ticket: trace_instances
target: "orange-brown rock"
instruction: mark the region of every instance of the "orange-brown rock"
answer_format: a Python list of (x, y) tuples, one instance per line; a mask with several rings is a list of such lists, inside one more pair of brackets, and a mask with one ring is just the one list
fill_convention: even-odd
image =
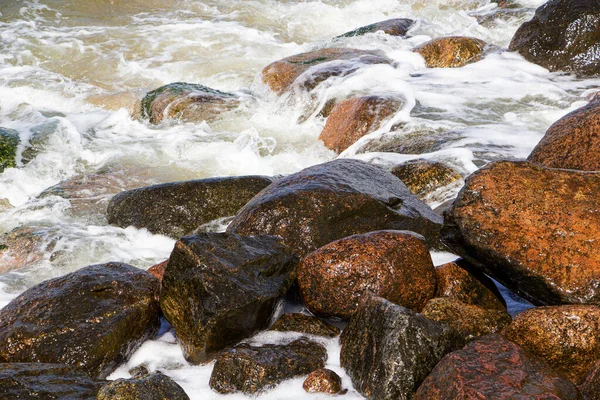
[(545, 135), (529, 156), (528, 161), (548, 167), (589, 171), (600, 171), (600, 102), (594, 101), (589, 104), (568, 114), (553, 124), (547, 131)]
[(298, 285), (306, 306), (317, 315), (347, 318), (353, 315), (363, 294), (368, 291), (404, 307), (419, 311), (434, 294), (436, 284), (434, 267), (428, 250), (423, 238), (409, 231), (394, 231), (390, 230), (350, 236), (328, 244), (307, 255), (298, 266)]
[(385, 56), (382, 52), (343, 48), (326, 48), (296, 55), (282, 59), (271, 64), (264, 68), (262, 72), (262, 79), (270, 88), (274, 92), (279, 95), (283, 94), (294, 82), (298, 77), (313, 67), (317, 65), (333, 61), (345, 61), (342, 63), (337, 63), (330, 68), (319, 68), (319, 71), (312, 75), (309, 80), (312, 82), (308, 86), (315, 86), (315, 85), (331, 76), (346, 75), (359, 69), (360, 65), (371, 64), (391, 64), (394, 62)]
[(339, 153), (343, 151), (363, 136), (376, 130), (387, 120), (400, 110), (403, 103), (401, 100), (389, 97), (373, 96), (364, 96), (366, 97), (354, 98), (346, 100), (336, 105), (331, 112), (328, 118), (325, 126), (319, 137), (327, 147)]
[(165, 272), (165, 269), (168, 263), (168, 259), (158, 264), (152, 266), (146, 271), (148, 272), (154, 276), (162, 282), (163, 277)]
[(461, 175), (450, 167), (440, 162), (429, 161), (421, 159), (404, 162), (393, 167), (390, 172), (403, 181), (412, 192), (421, 198), (434, 191), (450, 184), (460, 179)]
[(303, 388), (306, 392), (313, 393), (319, 393), (336, 394), (341, 391), (341, 379), (338, 374), (331, 370), (326, 368), (322, 368), (311, 373), (306, 379), (303, 384)]
[(518, 344), (526, 350), (548, 362), (553, 369), (562, 374), (577, 384), (582, 383), (590, 369), (600, 357), (600, 307), (591, 305), (567, 305), (563, 306), (540, 307), (528, 310), (517, 315), (512, 323), (507, 327), (503, 333), (508, 339)]
[(600, 361), (599, 359), (589, 371), (583, 383), (579, 387), (580, 391), (582, 395), (585, 400), (600, 400)]
[(481, 60), (486, 43), (478, 38), (454, 36), (455, 37), (445, 37), (432, 40), (417, 47), (414, 51), (418, 53), (425, 58), (426, 66), (430, 68), (452, 68), (461, 67), (474, 62)]
[(30, 267), (44, 258), (44, 253), (53, 250), (55, 244), (48, 238), (55, 233), (51, 228), (28, 226), (21, 226), (3, 235), (0, 239), (0, 274), (25, 268)]
[(567, 170), (548, 169), (526, 162), (503, 162), (491, 163), (470, 176), (459, 194), (451, 212), (447, 213), (444, 227), (441, 235), (444, 242), (483, 271), (523, 297), (538, 305), (577, 303), (600, 304), (600, 254), (598, 248), (600, 234), (600, 174)]
[(279, 331), (292, 331), (327, 337), (334, 337), (340, 335), (340, 329), (318, 318), (299, 313), (295, 313), (291, 314), (284, 314), (271, 326), (270, 330)]

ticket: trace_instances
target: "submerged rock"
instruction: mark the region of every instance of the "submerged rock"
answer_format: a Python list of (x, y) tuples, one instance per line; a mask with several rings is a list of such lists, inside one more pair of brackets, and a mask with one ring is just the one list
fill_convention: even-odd
[(295, 279), (296, 258), (274, 237), (265, 236), (247, 237), (224, 233), (206, 233), (184, 237), (177, 242), (168, 262), (163, 279), (160, 301), (162, 311), (175, 330), (187, 360), (195, 364), (209, 361), (222, 349), (252, 335), (258, 330), (267, 328), (271, 318), (282, 296), (286, 294)]
[(20, 143), (20, 138), (18, 132), (14, 130), (0, 127), (0, 172), (2, 172), (7, 168), (16, 167), (16, 159), (17, 149)]
[(363, 299), (358, 309), (341, 335), (341, 363), (352, 380), (354, 387), (368, 399), (384, 400), (411, 399), (420, 384), (444, 355), (463, 346), (463, 340), (455, 330), (447, 325), (433, 321), (402, 307), (376, 296), (370, 296)]
[(385, 152), (403, 154), (418, 154), (429, 153), (440, 150), (452, 143), (456, 142), (462, 138), (460, 132), (452, 131), (443, 131), (424, 128), (412, 128), (410, 129), (403, 129), (386, 133), (381, 136), (372, 139), (365, 143), (357, 150), (357, 154), (372, 152)]
[(438, 189), (448, 185), (461, 179), (461, 175), (453, 169), (440, 162), (419, 159), (405, 162), (394, 166), (390, 172), (404, 182), (412, 193), (422, 198)]
[(600, 207), (600, 174), (548, 169), (526, 162), (494, 162), (471, 175), (457, 198), (452, 211), (447, 216), (441, 239), (456, 252), (462, 255), (484, 272), (518, 294), (536, 304), (546, 304), (583, 303), (600, 304), (600, 256), (595, 245), (600, 239), (600, 215), (597, 211)]
[(0, 311), (0, 362), (22, 362), (63, 363), (80, 367), (93, 377), (100, 379), (105, 378), (143, 342), (156, 334), (160, 325), (158, 300), (159, 288), (158, 280), (143, 270), (122, 263), (110, 263), (86, 267), (64, 276), (43, 282), (26, 291)]
[(118, 379), (109, 383), (102, 387), (97, 396), (96, 400), (190, 400), (185, 392), (175, 381), (159, 372), (134, 379)]
[(387, 230), (355, 235), (335, 241), (316, 250), (303, 258), (298, 267), (298, 283), (301, 295), (308, 309), (317, 315), (349, 318), (354, 314), (364, 293), (372, 293), (404, 307), (420, 311), (429, 299), (434, 296), (436, 288), (435, 269), (428, 249), (422, 237), (411, 232)]
[(391, 36), (406, 36), (407, 32), (413, 25), (415, 21), (411, 19), (403, 18), (396, 18), (378, 22), (355, 29), (339, 36), (340, 37), (350, 37), (361, 36), (370, 33), (381, 31)]
[(334, 337), (339, 335), (340, 329), (317, 318), (298, 313), (292, 314), (284, 314), (271, 326), (270, 330), (279, 331), (291, 331), (327, 337)]
[(480, 61), (482, 57), (487, 44), (480, 39), (468, 37), (454, 36), (452, 37), (445, 37), (432, 40), (421, 45), (414, 50), (425, 58), (425, 63), (428, 68), (454, 68), (461, 67), (473, 62)]
[(29, 267), (44, 259), (45, 253), (51, 251), (54, 246), (49, 242), (48, 237), (52, 233), (52, 228), (46, 228), (24, 225), (13, 230), (1, 236), (0, 237), (0, 274)]
[(126, 109), (132, 118), (141, 118), (141, 102), (142, 96), (138, 93), (131, 91), (123, 91), (121, 92), (107, 93), (88, 96), (85, 100), (89, 103), (107, 110), (113, 111), (117, 111), (120, 109)]
[(111, 199), (107, 210), (108, 222), (122, 227), (133, 226), (147, 229), (153, 233), (166, 235), (175, 238), (191, 234), (201, 225), (216, 219), (234, 215), (251, 199), (258, 193), (273, 182), (272, 178), (261, 176), (242, 176), (240, 177), (226, 177), (167, 183), (140, 188), (122, 192)]
[(336, 394), (340, 392), (342, 388), (341, 383), (341, 378), (334, 371), (324, 368), (312, 372), (303, 383), (303, 389), (309, 393), (319, 393)]
[(142, 101), (142, 117), (150, 120), (150, 122), (156, 124), (167, 118), (176, 119), (192, 122), (212, 121), (224, 112), (230, 111), (239, 105), (239, 98), (233, 94), (222, 92), (202, 85), (182, 82), (176, 82), (161, 87), (146, 94)]
[(422, 234), (430, 245), (437, 245), (437, 232), (443, 219), (412, 194), (401, 181), (383, 169), (357, 160), (340, 159), (313, 166), (283, 178), (269, 186), (242, 208), (226, 231), (246, 235), (266, 234), (279, 236), (288, 247), (301, 256), (335, 240), (355, 234), (384, 229), (410, 230)]
[(319, 137), (319, 140), (323, 141), (326, 147), (340, 153), (350, 146), (360, 138), (378, 129), (401, 109), (403, 102), (399, 99), (391, 97), (373, 96), (364, 96), (366, 97), (352, 98), (337, 104), (330, 113), (324, 128)]
[(264, 345), (260, 347), (255, 347), (244, 344), (239, 345), (221, 354), (217, 359), (209, 383), (211, 388), (219, 393), (226, 394), (240, 391), (250, 395), (265, 389), (271, 388), (283, 381), (297, 376), (306, 375), (313, 371), (324, 367), (327, 356), (326, 347), (303, 338), (286, 345)]
[(516, 51), (529, 61), (542, 66), (552, 71), (570, 71), (585, 75), (595, 75), (600, 73), (600, 34), (597, 27), (600, 22), (600, 8), (596, 1), (582, 0), (553, 0), (545, 3), (536, 10), (534, 17), (519, 28), (513, 37), (509, 47), (509, 51)]
[(516, 344), (497, 334), (491, 334), (470, 343), (461, 350), (449, 354), (443, 358), (419, 388), (414, 398), (416, 400), (435, 400), (458, 399), (472, 400), (485, 399), (550, 399), (579, 400), (578, 392), (575, 386), (565, 378), (555, 373), (547, 364), (531, 355)]

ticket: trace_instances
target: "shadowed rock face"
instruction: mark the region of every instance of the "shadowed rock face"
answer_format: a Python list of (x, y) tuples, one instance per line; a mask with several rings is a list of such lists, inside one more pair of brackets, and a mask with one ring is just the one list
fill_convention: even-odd
[(370, 33), (381, 31), (391, 36), (405, 36), (410, 28), (414, 24), (414, 20), (403, 18), (398, 18), (394, 19), (391, 19), (364, 26), (351, 31), (339, 36), (340, 37), (350, 37), (361, 36)]
[(279, 331), (292, 331), (328, 337), (334, 337), (339, 335), (340, 329), (317, 318), (298, 313), (293, 314), (284, 314), (271, 326), (270, 330)]
[(189, 400), (189, 398), (183, 389), (175, 382), (170, 378), (159, 372), (134, 379), (119, 379), (106, 384), (98, 393), (96, 400), (162, 400), (166, 399), (171, 400)]
[(156, 334), (160, 325), (158, 300), (159, 282), (156, 278), (144, 271), (119, 262), (86, 267), (67, 275), (40, 283), (22, 294), (0, 311), (0, 362), (28, 362), (61, 363), (79, 366), (91, 376), (101, 379), (105, 378), (143, 342)]
[(227, 228), (228, 232), (249, 235), (265, 234), (279, 236), (290, 249), (301, 256), (335, 240), (355, 234), (385, 229), (409, 230), (422, 234), (430, 245), (437, 245), (437, 230), (443, 220), (426, 205), (415, 197), (401, 181), (383, 169), (357, 160), (340, 159), (314, 166), (283, 178), (268, 187), (246, 204)]
[(414, 50), (425, 58), (425, 63), (428, 68), (452, 68), (461, 67), (474, 62), (481, 60), (486, 43), (479, 39), (468, 37), (448, 37), (440, 38), (424, 43)]
[(472, 400), (481, 399), (551, 399), (574, 400), (579, 399), (577, 388), (566, 379), (552, 371), (546, 363), (532, 356), (517, 345), (497, 334), (492, 334), (470, 343), (461, 350), (449, 354), (443, 358), (419, 388), (414, 398), (416, 400), (435, 400), (458, 399)]
[(594, 365), (589, 371), (582, 385), (579, 386), (579, 389), (582, 395), (585, 400), (596, 400), (600, 399), (600, 360), (594, 364)]
[(310, 393), (321, 393), (336, 394), (341, 391), (341, 378), (334, 371), (324, 368), (312, 372), (303, 383), (303, 389)]
[(195, 364), (209, 361), (221, 350), (267, 327), (281, 297), (285, 295), (295, 279), (296, 258), (274, 237), (265, 236), (249, 237), (223, 233), (206, 233), (200, 235), (183, 237), (177, 242), (168, 262), (163, 278), (160, 302), (162, 311), (175, 330), (187, 360)]
[(570, 71), (584, 75), (596, 75), (600, 73), (600, 31), (597, 27), (600, 23), (600, 0), (550, 0), (537, 9), (534, 18), (520, 27), (515, 34), (509, 46), (509, 50), (518, 52), (529, 61), (542, 66), (552, 71)]
[(600, 240), (600, 195), (600, 174), (565, 170), (546, 169), (526, 162), (495, 162), (471, 175), (459, 195), (451, 212), (447, 215), (446, 224), (442, 232), (442, 240), (453, 249), (467, 258), (485, 272), (522, 296), (537, 304), (600, 303), (600, 254), (597, 250), (597, 244)]

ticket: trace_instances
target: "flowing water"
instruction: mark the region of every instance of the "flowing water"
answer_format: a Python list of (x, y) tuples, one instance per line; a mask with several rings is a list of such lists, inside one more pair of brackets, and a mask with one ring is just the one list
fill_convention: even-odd
[[(481, 0), (0, 0), (0, 126), (18, 131), (20, 139), (16, 166), (0, 173), (0, 232), (18, 251), (0, 260), (0, 307), (32, 285), (91, 264), (115, 260), (145, 268), (167, 258), (175, 241), (137, 229), (108, 226), (104, 213), (109, 197), (120, 190), (162, 182), (209, 177), (254, 174), (287, 174), (337, 157), (316, 139), (326, 122), (315, 110), (329, 99), (356, 93), (395, 93), (405, 104), (389, 124), (355, 144), (342, 154), (386, 166), (416, 157), (444, 161), (466, 176), (490, 160), (525, 158), (552, 122), (585, 103), (600, 85), (600, 80), (582, 80), (566, 74), (552, 73), (504, 50), (518, 26), (531, 17), (543, 0), (521, 0), (517, 11), (492, 17), (497, 4)], [(397, 64), (367, 66), (348, 76), (329, 79), (309, 94), (297, 91), (277, 98), (260, 80), (259, 73), (266, 65), (281, 58), (322, 47), (346, 47), (381, 50)], [(191, 82), (238, 94), (249, 100), (236, 110), (213, 122), (196, 124), (167, 121), (154, 126), (129, 115), (138, 97), (164, 84), (180, 81)], [(170, 331), (156, 341), (146, 343), (127, 365), (145, 363), (176, 378), (194, 399), (217, 398), (207, 387), (210, 367), (190, 367), (183, 359)], [(482, 61), (457, 69), (429, 69), (411, 49), (429, 39), (447, 35), (475, 36), (499, 47)], [(421, 155), (366, 151), (370, 140), (383, 140), (424, 131), (436, 137), (437, 147)], [(416, 19), (409, 38), (392, 37), (379, 32), (351, 38), (334, 38), (362, 25), (397, 17)], [(302, 398), (301, 380), (293, 380), (266, 394), (264, 398)], [(289, 341), (291, 336), (270, 333), (251, 339), (259, 343)], [(329, 366), (339, 371), (337, 340), (326, 341), (330, 351)], [(429, 203), (433, 206), (457, 194), (456, 186)], [(66, 180), (70, 192), (63, 189), (48, 189)], [(127, 376), (125, 365), (112, 377)], [(346, 398), (360, 398), (352, 388)], [(436, 260), (442, 261), (450, 256), (436, 253)], [(345, 387), (352, 387), (344, 375)]]

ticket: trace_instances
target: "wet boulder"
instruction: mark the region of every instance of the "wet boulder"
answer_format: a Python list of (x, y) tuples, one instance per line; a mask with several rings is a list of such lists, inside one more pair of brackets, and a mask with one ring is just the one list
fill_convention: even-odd
[(361, 66), (373, 64), (393, 64), (392, 60), (386, 57), (382, 52), (344, 48), (326, 48), (288, 57), (268, 65), (262, 72), (262, 80), (274, 92), (278, 95), (282, 94), (303, 75), (302, 82), (297, 82), (309, 90), (331, 76), (345, 76), (358, 70)]
[(457, 36), (440, 38), (427, 42), (417, 47), (414, 51), (424, 57), (427, 68), (454, 68), (461, 67), (474, 62), (480, 61), (483, 57), (485, 48), (487, 44), (483, 41), (477, 38)]
[(165, 119), (176, 119), (188, 122), (212, 121), (225, 112), (230, 111), (238, 107), (239, 99), (236, 95), (219, 91), (202, 85), (182, 82), (176, 82), (158, 88), (146, 94), (142, 101), (142, 117), (147, 119), (155, 125)]
[(399, 36), (404, 37), (413, 25), (415, 21), (407, 18), (396, 18), (378, 22), (361, 27), (348, 32), (339, 36), (340, 37), (351, 37), (362, 36), (366, 34), (381, 31), (390, 36)]
[(367, 292), (375, 294), (404, 307), (418, 311), (434, 296), (436, 288), (436, 275), (429, 251), (422, 237), (412, 232), (387, 230), (355, 235), (335, 241), (316, 250), (302, 259), (298, 267), (298, 285), (303, 299), (308, 309), (316, 315), (349, 318), (355, 313), (361, 298)]
[(529, 61), (542, 66), (552, 71), (570, 71), (584, 75), (597, 75), (600, 71), (600, 32), (597, 27), (600, 22), (600, 8), (596, 1), (582, 0), (553, 0), (545, 3), (537, 9), (533, 18), (519, 27), (512, 39), (508, 50), (518, 52)]
[(4, 171), (7, 168), (16, 167), (16, 161), (17, 149), (20, 143), (20, 138), (18, 132), (14, 130), (0, 127), (0, 172)]
[(37, 399), (84, 400), (94, 400), (98, 391), (103, 384), (103, 382), (93, 380), (83, 371), (73, 366), (63, 364), (29, 363), (0, 363), (0, 399)]
[(213, 220), (233, 215), (258, 193), (273, 182), (272, 178), (261, 176), (242, 176), (240, 177), (226, 177), (167, 183), (140, 188), (122, 192), (112, 198), (108, 205), (107, 214), (109, 223), (123, 227), (131, 226), (148, 229), (152, 233), (161, 234), (175, 238), (194, 233), (199, 226)]
[(159, 316), (160, 312), (158, 303), (159, 283), (156, 278), (144, 271), (126, 264), (109, 263), (86, 267), (64, 276), (43, 282), (31, 288), (12, 301), (0, 311), (0, 362), (25, 362), (58, 363), (76, 365), (86, 371), (90, 376), (101, 379), (107, 376), (146, 340), (153, 337), (158, 331), (160, 325)]
[(385, 229), (409, 230), (422, 234), (431, 246), (437, 245), (437, 234), (443, 219), (412, 194), (400, 180), (385, 170), (358, 160), (338, 159), (330, 162), (313, 166), (283, 178), (269, 186), (242, 208), (226, 230), (230, 232), (246, 235), (266, 234), (279, 236), (290, 249), (301, 256), (335, 240), (356, 234)]
[(446, 355), (433, 370), (417, 391), (414, 400), (435, 400), (458, 399), (472, 400), (481, 399), (550, 399), (573, 400), (579, 399), (577, 388), (568, 380), (555, 372), (544, 362), (531, 355), (516, 344), (497, 334), (491, 334), (470, 343), (462, 349)]
[(397, 177), (416, 195), (422, 199), (436, 190), (449, 185), (461, 179), (461, 175), (450, 167), (440, 162), (419, 159), (405, 162), (394, 166), (390, 172)]
[(303, 389), (309, 393), (319, 393), (336, 394), (340, 392), (342, 388), (341, 383), (341, 378), (334, 371), (324, 368), (312, 372), (306, 379), (303, 384)]
[(444, 148), (450, 144), (459, 141), (462, 137), (461, 133), (456, 131), (446, 131), (420, 127), (409, 127), (392, 131), (368, 140), (357, 150), (357, 154), (372, 152), (385, 152), (403, 154), (419, 154), (435, 152)]
[(291, 331), (298, 332), (320, 336), (331, 337), (339, 336), (340, 329), (318, 318), (298, 313), (292, 314), (284, 314), (271, 326), (270, 330), (277, 331)]
[(205, 233), (195, 236), (185, 236), (178, 241), (170, 257), (163, 277), (160, 301), (162, 311), (175, 330), (187, 360), (194, 364), (208, 362), (222, 349), (252, 335), (257, 331), (268, 327), (270, 320), (280, 301), (295, 280), (296, 259), (277, 238), (268, 236), (243, 237), (238, 235), (225, 233)]
[(173, 400), (189, 400), (189, 398), (183, 389), (175, 381), (159, 372), (132, 379), (118, 379), (107, 384), (101, 388), (95, 400), (162, 400), (166, 399)]
[(580, 391), (584, 400), (600, 400), (600, 359), (594, 365), (588, 372), (584, 381), (579, 387)]
[(168, 259), (158, 264), (156, 264), (150, 267), (147, 271), (149, 273), (156, 277), (161, 283), (168, 263)]
[(339, 153), (343, 152), (347, 148), (362, 137), (380, 128), (385, 122), (391, 118), (402, 108), (403, 100), (394, 97), (372, 96), (363, 96), (365, 97), (353, 98), (342, 101), (335, 106), (330, 113), (324, 128), (319, 137), (319, 140), (323, 141), (326, 147)]
[(548, 169), (526, 162), (493, 162), (471, 175), (459, 194), (451, 212), (446, 214), (446, 223), (442, 232), (442, 240), (478, 268), (521, 296), (535, 304), (546, 305), (573, 303), (600, 304), (600, 256), (594, 243), (600, 241), (600, 215), (597, 211), (600, 207), (600, 174), (565, 170)]
[(503, 333), (508, 339), (518, 344), (524, 349), (546, 361), (556, 371), (562, 374), (576, 384), (582, 383), (588, 372), (600, 357), (600, 307), (591, 305), (567, 305), (563, 306), (541, 307), (525, 311), (517, 315), (514, 320)]
[(367, 398), (381, 400), (410, 399), (421, 383), (444, 355), (463, 346), (463, 340), (455, 330), (447, 325), (430, 320), (403, 307), (394, 304), (377, 296), (368, 296), (363, 299), (358, 309), (341, 335), (341, 365), (350, 377), (355, 388)]
[(553, 124), (529, 156), (528, 161), (551, 168), (572, 169), (588, 171), (600, 171), (600, 158), (597, 151), (600, 147), (600, 101), (594, 101), (589, 104), (568, 114)]
[(285, 345), (264, 345), (260, 347), (254, 347), (246, 344), (242, 344), (224, 352), (218, 357), (209, 381), (210, 387), (217, 392), (223, 394), (241, 391), (247, 394), (253, 394), (275, 386), (284, 380), (298, 376), (307, 375), (311, 372), (324, 367), (328, 355), (324, 345), (302, 338)]

